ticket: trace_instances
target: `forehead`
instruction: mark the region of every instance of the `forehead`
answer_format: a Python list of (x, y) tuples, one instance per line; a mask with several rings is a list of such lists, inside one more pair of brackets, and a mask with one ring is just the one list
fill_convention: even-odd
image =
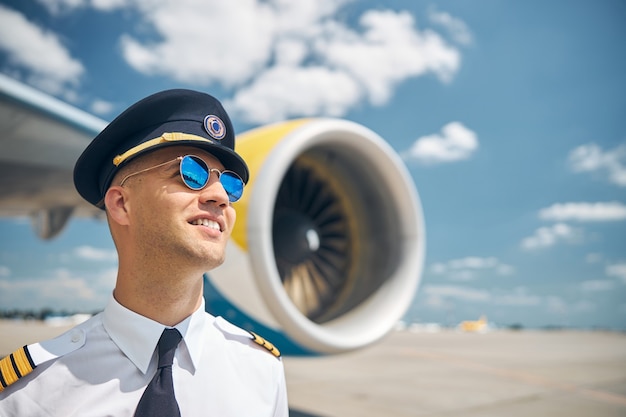
[(209, 167), (223, 170), (224, 168), (219, 159), (210, 153), (202, 149), (191, 146), (171, 146), (167, 147), (163, 147), (138, 158), (144, 163), (152, 163), (156, 164), (173, 159), (179, 156), (192, 155), (198, 156), (206, 162)]

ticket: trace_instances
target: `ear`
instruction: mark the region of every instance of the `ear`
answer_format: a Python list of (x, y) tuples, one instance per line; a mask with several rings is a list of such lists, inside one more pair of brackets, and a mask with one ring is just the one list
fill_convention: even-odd
[(129, 218), (129, 203), (127, 190), (120, 186), (111, 186), (106, 192), (104, 200), (107, 212), (112, 220), (116, 223), (122, 225), (127, 225), (130, 223)]

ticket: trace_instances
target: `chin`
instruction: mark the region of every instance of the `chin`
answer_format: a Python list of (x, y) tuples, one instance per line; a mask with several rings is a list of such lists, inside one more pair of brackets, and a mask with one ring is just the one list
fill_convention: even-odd
[(203, 262), (202, 263), (202, 273), (206, 272), (216, 268), (223, 264), (225, 261), (225, 252), (223, 249), (220, 253), (216, 253), (212, 250), (210, 254), (205, 254), (202, 258)]

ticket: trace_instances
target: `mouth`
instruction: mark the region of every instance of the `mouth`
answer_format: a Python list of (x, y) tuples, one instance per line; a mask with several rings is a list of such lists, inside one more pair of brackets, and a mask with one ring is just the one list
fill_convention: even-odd
[(198, 218), (200, 219), (196, 219), (189, 222), (191, 225), (208, 227), (208, 228), (222, 232), (223, 228), (217, 221), (206, 218)]

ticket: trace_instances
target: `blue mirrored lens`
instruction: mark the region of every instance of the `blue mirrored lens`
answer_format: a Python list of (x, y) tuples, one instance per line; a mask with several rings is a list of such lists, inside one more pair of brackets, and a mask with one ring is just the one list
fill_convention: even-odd
[(207, 184), (209, 176), (208, 167), (201, 158), (187, 155), (183, 158), (180, 165), (180, 170), (183, 180), (187, 186), (193, 190), (200, 190)]
[(242, 197), (244, 185), (242, 180), (235, 173), (228, 171), (223, 171), (220, 176), (220, 181), (228, 195), (230, 202), (234, 202), (238, 201)]

